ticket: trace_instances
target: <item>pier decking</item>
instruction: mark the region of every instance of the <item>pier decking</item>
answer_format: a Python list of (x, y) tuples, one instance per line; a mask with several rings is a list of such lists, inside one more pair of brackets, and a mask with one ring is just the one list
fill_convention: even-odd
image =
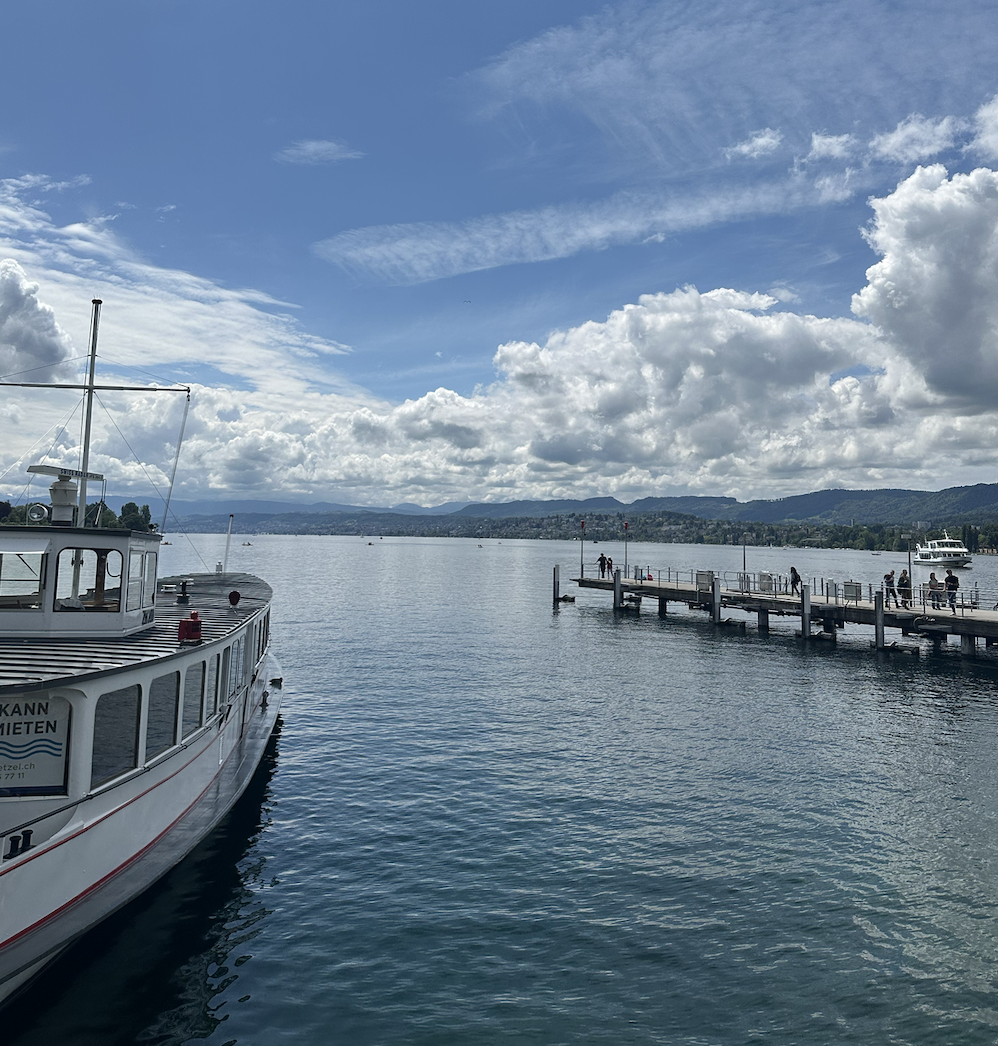
[[(612, 595), (615, 611), (639, 609), (642, 599), (656, 599), (659, 616), (667, 616), (669, 603), (681, 604), (707, 612), (715, 623), (721, 624), (726, 608), (756, 615), (759, 631), (768, 631), (770, 615), (801, 618), (800, 636), (831, 641), (847, 622), (872, 627), (872, 647), (887, 649), (886, 629), (898, 629), (904, 636), (917, 635), (941, 644), (951, 635), (960, 636), (961, 654), (973, 657), (980, 639), (988, 648), (998, 643), (998, 610), (982, 608), (977, 591), (958, 593), (952, 608), (945, 593), (940, 593), (938, 607), (925, 586), (916, 587), (910, 608), (888, 607), (885, 591), (856, 582), (823, 582), (818, 586), (803, 584), (797, 593), (790, 592), (788, 580), (768, 574), (737, 573), (733, 581), (708, 571), (686, 572), (690, 582), (671, 576), (623, 578), (619, 569), (614, 578), (578, 577), (570, 579), (581, 588), (600, 590)], [(559, 598), (558, 568), (555, 568), (555, 600)], [(816, 635), (813, 629), (816, 623), (821, 629)]]

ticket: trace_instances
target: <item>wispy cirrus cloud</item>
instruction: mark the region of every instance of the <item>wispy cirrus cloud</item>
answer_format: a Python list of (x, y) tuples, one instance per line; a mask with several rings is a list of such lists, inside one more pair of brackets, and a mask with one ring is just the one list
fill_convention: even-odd
[[(571, 155), (588, 176), (618, 177), (624, 170), (675, 176), (695, 167), (698, 174), (726, 160), (732, 141), (752, 150), (751, 128), (778, 128), (786, 145), (804, 156), (815, 128), (842, 128), (864, 140), (918, 110), (957, 113), (980, 99), (993, 79), (992, 41), (998, 29), (998, 9), (962, 0), (943, 7), (933, 0), (911, 0), (902, 7), (882, 0), (830, 0), (817, 6), (782, 0), (748, 3), (725, 0), (703, 7), (635, 0), (625, 5), (608, 5), (599, 13), (547, 31), (515, 45), (466, 78), (462, 85), (480, 119), (498, 122), (505, 130), (504, 146), (515, 150), (522, 143), (524, 156)], [(902, 142), (883, 142), (885, 148), (901, 149)]]
[(342, 141), (334, 140), (303, 139), (295, 142), (274, 154), (274, 159), (279, 162), (297, 165), (312, 165), (335, 164), (343, 161), (363, 158), (364, 153)]
[(966, 122), (951, 116), (933, 119), (914, 113), (899, 123), (893, 131), (877, 135), (870, 142), (871, 153), (885, 159), (907, 163), (916, 162), (934, 157), (954, 146), (959, 132), (964, 129)]
[(806, 162), (833, 159), (845, 159), (853, 153), (857, 145), (857, 141), (852, 134), (833, 135), (812, 133), (810, 150), (805, 158)]
[(360, 279), (397, 285), (413, 284), (506, 265), (546, 261), (624, 244), (635, 243), (721, 222), (784, 211), (816, 201), (819, 190), (806, 182), (792, 177), (786, 181), (722, 188), (698, 194), (662, 194), (623, 192), (604, 200), (481, 216), (458, 222), (396, 224), (352, 229), (314, 244), (314, 252)]
[(768, 127), (754, 133), (746, 140), (724, 150), (726, 156), (730, 159), (755, 159), (775, 153), (783, 141), (783, 134), (778, 130)]

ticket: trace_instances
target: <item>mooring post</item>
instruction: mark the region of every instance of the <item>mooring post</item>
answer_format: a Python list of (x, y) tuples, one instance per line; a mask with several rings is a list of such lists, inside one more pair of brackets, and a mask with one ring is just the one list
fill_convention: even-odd
[(803, 639), (809, 639), (811, 632), (811, 589), (809, 584), (803, 584), (801, 587), (801, 631)]
[(553, 569), (553, 601), (556, 605), (560, 600), (560, 565), (555, 565)]
[(616, 567), (614, 571), (613, 608), (616, 611), (620, 610), (622, 603), (621, 569)]
[(976, 653), (976, 636), (965, 634), (961, 634), (961, 656), (969, 658), (975, 657)]
[(658, 596), (658, 616), (664, 619), (667, 615), (667, 599), (662, 596)]
[(758, 609), (758, 630), (764, 633), (769, 631), (769, 611), (765, 609)]
[(721, 616), (721, 579), (715, 576), (712, 581), (712, 592), (711, 615), (715, 624), (720, 622)]
[(878, 590), (874, 596), (875, 622), (875, 650), (885, 650), (884, 597), (883, 590)]

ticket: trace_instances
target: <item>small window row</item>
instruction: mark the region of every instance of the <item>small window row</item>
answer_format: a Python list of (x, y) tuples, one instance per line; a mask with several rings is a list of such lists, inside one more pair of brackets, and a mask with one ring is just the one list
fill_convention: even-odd
[[(102, 694), (96, 703), (94, 726), (91, 788), (95, 788), (145, 763), (152, 762), (165, 752), (191, 735), (215, 716), (227, 696), (226, 683), (219, 671), (220, 659), (218, 653), (207, 660), (187, 665), (181, 687), (181, 672), (175, 671), (155, 678), (144, 694), (141, 686), (136, 684)], [(140, 728), (143, 700), (146, 705), (146, 735), (144, 752), (139, 752)]]

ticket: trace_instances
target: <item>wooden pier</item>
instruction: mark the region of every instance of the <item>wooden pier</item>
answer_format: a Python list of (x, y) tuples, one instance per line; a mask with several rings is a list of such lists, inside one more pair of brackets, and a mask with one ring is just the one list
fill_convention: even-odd
[[(789, 587), (786, 580), (767, 574), (737, 574), (733, 583), (708, 571), (687, 572), (690, 582), (672, 578), (623, 578), (619, 569), (612, 578), (577, 577), (570, 579), (580, 587), (604, 591), (611, 595), (615, 612), (639, 610), (643, 599), (656, 600), (659, 617), (666, 617), (670, 602), (706, 612), (716, 624), (745, 624), (724, 620), (725, 610), (737, 610), (756, 617), (759, 632), (768, 632), (771, 616), (800, 618), (799, 637), (831, 642), (847, 622), (872, 628), (872, 646), (879, 650), (890, 649), (886, 639), (887, 630), (899, 630), (902, 635), (929, 638), (937, 649), (950, 635), (959, 636), (961, 655), (974, 657), (980, 639), (986, 647), (998, 644), (998, 611), (978, 605), (975, 594), (961, 594), (952, 609), (945, 594), (940, 594), (938, 607), (924, 588), (916, 589), (911, 607), (887, 607), (885, 591), (855, 582), (826, 582), (816, 594), (810, 584), (802, 584), (797, 592), (782, 590)], [(559, 567), (554, 568), (554, 600), (564, 600), (559, 591)], [(909, 647), (909, 651), (916, 654), (918, 647)]]

